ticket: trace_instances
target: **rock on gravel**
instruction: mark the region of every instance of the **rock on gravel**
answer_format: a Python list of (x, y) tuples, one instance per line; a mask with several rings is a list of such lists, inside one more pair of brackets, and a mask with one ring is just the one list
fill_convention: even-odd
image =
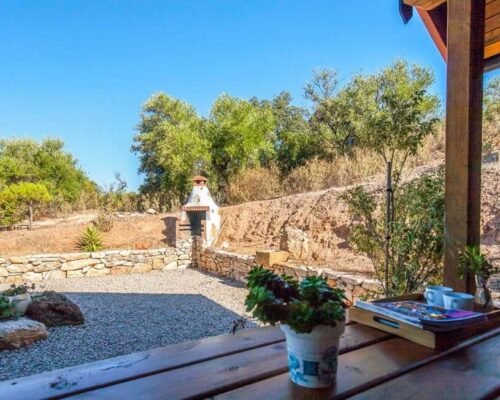
[[(8, 320), (0, 322), (0, 350), (7, 349), (17, 349), (23, 346), (27, 346), (36, 341), (47, 338), (47, 330), (43, 323), (42, 323), (25, 318), (21, 318), (16, 320)], [(0, 360), (2, 360), (2, 353), (0, 353)]]
[(36, 321), (44, 323), (47, 327), (51, 327), (67, 325), (80, 325), (85, 322), (84, 317), (79, 307), (62, 294), (51, 291), (47, 291), (37, 296), (33, 296), (32, 301), (27, 310), (26, 316)]
[[(86, 318), (85, 325), (49, 328), (48, 339), (17, 350), (0, 351), (0, 381), (85, 363), (200, 338), (228, 333), (234, 320), (245, 314), (244, 300), (247, 292), (242, 284), (191, 269), (184, 269), (133, 275), (121, 275), (48, 281), (38, 285), (38, 290), (53, 290), (63, 293), (80, 307)], [(246, 326), (254, 326), (251, 322)]]

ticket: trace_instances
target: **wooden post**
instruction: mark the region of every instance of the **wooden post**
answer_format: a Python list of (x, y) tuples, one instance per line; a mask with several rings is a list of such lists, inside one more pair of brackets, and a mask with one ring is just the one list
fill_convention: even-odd
[(453, 287), (455, 290), (473, 292), (474, 283), (471, 277), (461, 281), (457, 276), (458, 254), (465, 244), (479, 244), (480, 238), (481, 158), (482, 102), (483, 88), (485, 0), (455, 0), (448, 3), (447, 60), (446, 150), (446, 165), (445, 202), (446, 206), (445, 227), (445, 254), (444, 277), (445, 285)]

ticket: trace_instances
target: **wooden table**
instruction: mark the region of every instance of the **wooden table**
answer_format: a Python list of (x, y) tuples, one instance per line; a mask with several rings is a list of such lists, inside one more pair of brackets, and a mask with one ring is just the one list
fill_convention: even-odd
[(349, 323), (341, 340), (337, 386), (329, 390), (313, 390), (300, 388), (288, 380), (286, 346), (281, 330), (272, 327), (248, 329), (234, 335), (225, 335), (165, 347), (0, 383), (0, 400), (71, 398), (76, 399), (130, 400), (145, 399), (258, 399), (364, 399), (493, 399), (500, 395), (500, 327), (465, 341), (445, 351), (436, 351), (363, 325)]

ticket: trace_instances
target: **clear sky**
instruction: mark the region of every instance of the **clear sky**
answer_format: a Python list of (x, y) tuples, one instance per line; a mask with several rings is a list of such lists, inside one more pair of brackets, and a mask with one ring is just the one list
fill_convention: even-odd
[(115, 171), (121, 172), (133, 190), (142, 182), (137, 173), (138, 162), (130, 149), (142, 103), (154, 92), (162, 91), (193, 104), (201, 114), (206, 115), (214, 99), (222, 92), (245, 98), (253, 97), (269, 98), (283, 90), (290, 90), (297, 104), (303, 104), (302, 89), (315, 67), (334, 67), (344, 79), (356, 72), (374, 72), (399, 56), (432, 68), (436, 75), (435, 91), (443, 97), (445, 65), (417, 14), (406, 27), (398, 14), (397, 0), (84, 0), (2, 0), (0, 4), (0, 136), (41, 138), (55, 136), (63, 139), (84, 170), (99, 184), (112, 181)]

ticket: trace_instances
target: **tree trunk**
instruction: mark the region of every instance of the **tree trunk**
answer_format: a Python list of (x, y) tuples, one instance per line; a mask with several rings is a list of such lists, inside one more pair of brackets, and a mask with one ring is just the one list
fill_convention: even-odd
[(388, 161), (386, 164), (387, 168), (386, 185), (386, 226), (385, 249), (385, 291), (387, 296), (389, 293), (389, 267), (390, 251), (391, 229), (391, 225), (393, 213), (392, 182), (392, 162)]
[(28, 226), (29, 230), (32, 230), (33, 216), (33, 208), (31, 202), (29, 205), (29, 224)]

